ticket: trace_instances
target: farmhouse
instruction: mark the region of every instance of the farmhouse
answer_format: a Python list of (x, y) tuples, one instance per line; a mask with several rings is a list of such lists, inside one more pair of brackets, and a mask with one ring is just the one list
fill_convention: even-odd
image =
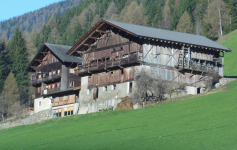
[(66, 116), (74, 114), (78, 111), (78, 102), (77, 104), (79, 91), (81, 84), (81, 78), (74, 75), (74, 70), (73, 68), (82, 62), (81, 59), (73, 56), (69, 56), (65, 54), (71, 47), (62, 45), (50, 44), (44, 44), (40, 50), (28, 66), (26, 70), (30, 72), (34, 72), (31, 78), (31, 84), (35, 89), (35, 94), (33, 95), (34, 99), (34, 112), (36, 113), (43, 110), (48, 109), (52, 110), (52, 113), (57, 117)]
[[(45, 64), (45, 60), (50, 61), (51, 56), (56, 57), (61, 68), (61, 72), (60, 78), (48, 81), (44, 81), (36, 84), (31, 84), (36, 87), (36, 92), (40, 91), (41, 95), (50, 96), (54, 107), (60, 108), (67, 104), (64, 100), (65, 96), (75, 95), (76, 99), (72, 102), (75, 104), (78, 97), (79, 105), (79, 113), (93, 112), (98, 111), (98, 106), (108, 104), (114, 105), (116, 102), (112, 100), (117, 97), (131, 96), (136, 86), (134, 80), (137, 70), (144, 68), (149, 72), (161, 77), (164, 80), (175, 82), (186, 83), (187, 94), (197, 94), (201, 92), (205, 89), (205, 76), (209, 73), (216, 73), (223, 77), (224, 65), (224, 52), (231, 52), (231, 50), (203, 36), (189, 34), (177, 32), (142, 26), (112, 21), (106, 20), (101, 20), (72, 47), (55, 45), (51, 48), (52, 44), (45, 44), (28, 67), (28, 71), (36, 71), (44, 77), (44, 73), (49, 73), (47, 69), (56, 70), (58, 69), (56, 65)], [(51, 87), (47, 89), (47, 95), (43, 93), (45, 86), (49, 87), (51, 83), (56, 83), (56, 81), (61, 83), (60, 91), (49, 94), (49, 90)], [(70, 88), (71, 81), (79, 88)], [(58, 100), (58, 97), (64, 98), (63, 100)], [(63, 67), (67, 73), (64, 74)], [(60, 105), (57, 101), (62, 101)], [(35, 99), (35, 105), (38, 105), (36, 101)]]

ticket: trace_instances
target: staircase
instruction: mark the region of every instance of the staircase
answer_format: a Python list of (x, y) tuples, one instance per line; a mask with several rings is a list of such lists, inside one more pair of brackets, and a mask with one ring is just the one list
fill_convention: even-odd
[(179, 53), (178, 63), (178, 67), (181, 68), (190, 68), (190, 47), (187, 47), (183, 46), (181, 52), (182, 53)]

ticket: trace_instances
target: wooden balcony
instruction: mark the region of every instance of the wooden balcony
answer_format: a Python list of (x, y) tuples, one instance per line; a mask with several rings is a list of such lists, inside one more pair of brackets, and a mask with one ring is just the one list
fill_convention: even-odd
[[(47, 73), (39, 73), (37, 74), (32, 76), (31, 84), (33, 85), (40, 84), (43, 82), (46, 82), (61, 78), (61, 73), (57, 74), (55, 74), (57, 73), (50, 75)], [(41, 75), (41, 78), (38, 78), (39, 75)]]
[(138, 55), (136, 54), (128, 56), (130, 55), (128, 55), (123, 57), (120, 57), (114, 60), (110, 60), (98, 61), (99, 60), (92, 62), (94, 63), (90, 63), (80, 66), (79, 66), (77, 70), (75, 70), (74, 74), (78, 75), (90, 73), (104, 70), (108, 70), (113, 68), (117, 68), (125, 66), (128, 66), (134, 64), (139, 63)]
[(59, 91), (60, 91), (60, 87), (54, 87), (56, 88), (47, 89), (47, 94), (53, 93)]
[(222, 67), (222, 64), (220, 62), (213, 60), (208, 60), (192, 58), (189, 64), (188, 61), (183, 60), (185, 61), (183, 65), (184, 66), (180, 65), (180, 64), (175, 67), (181, 70), (189, 70), (201, 72), (213, 72), (218, 73), (218, 67)]

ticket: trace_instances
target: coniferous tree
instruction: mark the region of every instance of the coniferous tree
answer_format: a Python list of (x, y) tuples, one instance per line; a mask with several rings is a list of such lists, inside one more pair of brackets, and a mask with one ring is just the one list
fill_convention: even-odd
[(29, 80), (27, 72), (25, 70), (29, 62), (28, 63), (27, 56), (28, 56), (24, 39), (23, 40), (22, 34), (19, 30), (19, 28), (17, 28), (15, 32), (12, 40), (10, 43), (9, 49), (10, 55), (11, 68), (12, 72), (14, 75), (15, 76), (18, 87), (20, 90), (20, 98), (22, 102), (26, 102), (28, 98), (26, 95), (27, 92), (26, 87), (30, 86), (29, 85)]
[(9, 67), (10, 63), (9, 65), (8, 55), (4, 41), (3, 43), (0, 43), (0, 91), (1, 93), (4, 83), (4, 82), (6, 78), (7, 77), (10, 70)]

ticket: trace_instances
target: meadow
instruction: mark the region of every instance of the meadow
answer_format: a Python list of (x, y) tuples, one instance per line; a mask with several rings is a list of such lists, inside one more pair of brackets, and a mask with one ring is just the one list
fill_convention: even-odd
[(233, 51), (230, 53), (225, 53), (224, 56), (224, 76), (226, 77), (237, 78), (237, 65), (236, 61), (237, 55), (237, 30), (236, 30), (232, 32), (223, 37), (216, 42), (218, 42), (223, 45), (227, 47)]
[[(8, 129), (0, 130), (0, 150), (6, 150), (18, 149), (21, 150), (64, 149), (153, 149), (171, 150), (178, 149), (194, 149), (201, 150), (206, 149), (210, 150), (227, 149), (236, 149), (237, 145), (237, 139), (236, 135), (237, 131), (237, 120), (236, 116), (237, 112), (237, 81), (233, 81), (224, 86), (229, 88), (228, 90), (190, 99), (182, 100), (176, 100), (159, 103), (154, 107), (148, 107), (143, 109), (120, 111), (110, 111), (81, 115), (77, 115), (61, 118), (52, 119), (31, 125), (20, 126)], [(232, 53), (225, 53), (225, 71), (224, 76), (233, 77), (237, 76), (237, 71), (235, 62), (237, 54), (236, 42), (237, 40), (237, 34), (229, 34), (219, 41), (222, 44), (233, 50)]]
[(236, 138), (237, 128), (237, 121), (236, 117), (237, 111), (236, 99), (237, 95), (237, 81), (233, 81), (226, 85), (229, 89), (225, 91), (207, 95), (191, 99), (180, 101), (171, 101), (157, 104), (157, 106), (137, 110), (117, 111), (111, 111), (87, 114), (83, 115), (76, 115), (68, 117), (52, 119), (39, 123), (31, 125), (20, 126), (3, 130), (0, 130), (0, 149), (21, 149), (19, 150), (36, 149), (173, 149), (207, 149), (211, 150), (224, 149), (235, 149), (237, 146)]

